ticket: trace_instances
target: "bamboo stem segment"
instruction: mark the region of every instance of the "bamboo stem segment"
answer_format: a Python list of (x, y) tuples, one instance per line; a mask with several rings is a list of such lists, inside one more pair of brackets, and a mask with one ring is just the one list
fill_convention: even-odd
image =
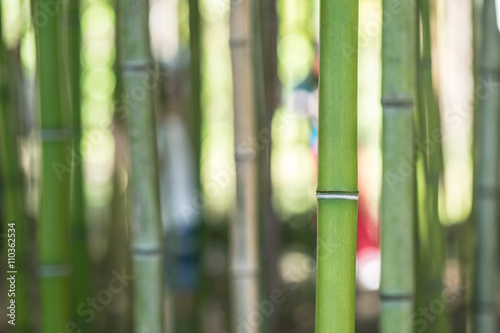
[(252, 69), (252, 4), (252, 0), (239, 0), (233, 4), (230, 16), (230, 42), (233, 82), (234, 126), (236, 172), (236, 216), (231, 226), (231, 268), (233, 319), (233, 331), (238, 332), (245, 328), (248, 333), (256, 333), (261, 331), (261, 324), (253, 321), (251, 315), (257, 305), (259, 285), (258, 280), (257, 201), (257, 170), (255, 152), (248, 152), (246, 142), (255, 135), (255, 106), (254, 79)]
[[(0, 214), (3, 222), (2, 229), (6, 237), (2, 244), (2, 251), (5, 255), (1, 262), (6, 271), (15, 271), (16, 285), (15, 296), (6, 292), (7, 300), (11, 307), (9, 298), (14, 300), (17, 314), (15, 319), (10, 317), (10, 309), (6, 310), (8, 324), (15, 324), (15, 332), (27, 333), (33, 330), (31, 318), (29, 314), (32, 309), (29, 298), (30, 268), (28, 219), (24, 200), (23, 175), (19, 158), (17, 136), (18, 122), (16, 118), (21, 112), (13, 101), (17, 96), (19, 85), (17, 81), (13, 76), (18, 74), (18, 68), (9, 61), (9, 53), (5, 46), (2, 28), (2, 11), (0, 7), (0, 180), (2, 184), (2, 207)], [(11, 253), (15, 253), (15, 257), (10, 257)], [(9, 87), (9, 76), (11, 85)]]
[[(416, 2), (412, 0), (401, 3), (398, 12), (393, 14), (389, 24), (383, 24), (382, 45), (382, 90), (383, 124), (382, 145), (383, 167), (381, 208), (382, 230), (382, 266), (380, 291), (382, 304), (381, 313), (381, 333), (409, 333), (413, 331), (410, 318), (413, 312), (414, 282), (414, 207), (415, 197), (414, 174), (414, 137), (413, 128), (415, 84), (416, 54)], [(392, 0), (383, 0), (383, 10), (392, 9)]]
[[(74, 296), (73, 298), (74, 310), (80, 303), (85, 301), (89, 293), (89, 286), (90, 266), (87, 243), (87, 235), (85, 205), (84, 180), (83, 175), (83, 162), (81, 146), (82, 133), (81, 114), (81, 88), (80, 84), (81, 72), (80, 52), (81, 48), (80, 9), (80, 0), (70, 0), (68, 6), (68, 15), (67, 26), (69, 75), (68, 82), (70, 93), (68, 104), (73, 116), (73, 147), (74, 151), (73, 162), (74, 168), (72, 188), (72, 212), (71, 210), (73, 249), (72, 253), (74, 266), (73, 283)], [(71, 315), (75, 316), (75, 320), (82, 333), (88, 332), (89, 326), (82, 317), (76, 315), (76, 311)]]
[[(418, 64), (418, 114), (419, 120), (417, 126), (421, 129), (416, 138), (420, 142), (435, 146), (433, 147), (424, 145), (423, 158), (425, 172), (421, 175), (425, 182), (422, 190), (420, 204), (424, 206), (424, 211), (420, 212), (427, 217), (419, 216), (419, 224), (424, 224), (419, 227), (420, 238), (419, 247), (419, 270), (420, 278), (419, 285), (423, 288), (419, 292), (419, 298), (425, 303), (416, 305), (427, 307), (433, 299), (440, 299), (443, 287), (443, 278), (445, 258), (445, 242), (443, 230), (439, 217), (439, 187), (443, 170), (443, 161), (441, 141), (436, 141), (435, 137), (441, 133), (441, 125), (438, 101), (434, 91), (431, 50), (431, 19), (430, 0), (418, 0), (418, 9), (420, 16), (421, 38), (416, 43), (420, 46)], [(442, 311), (436, 315), (437, 319), (429, 323), (428, 331), (445, 333), (449, 331), (447, 315), (447, 311)]]
[(495, 4), (495, 0), (485, 0), (483, 5), (482, 34), (482, 42), (480, 60), (480, 69), (476, 72), (479, 76), (478, 81), (482, 80), (494, 83), (487, 94), (476, 94), (479, 111), (475, 118), (478, 122), (475, 135), (477, 140), (476, 153), (476, 164), (474, 168), (474, 199), (473, 212), (477, 227), (476, 254), (476, 265), (474, 280), (474, 332), (489, 333), (497, 332), (496, 290), (498, 252), (498, 219), (499, 215), (498, 206), (499, 181), (498, 176), (499, 165), (500, 117), (500, 89), (498, 73), (500, 72), (500, 36), (498, 30)]
[[(45, 24), (36, 25), (37, 49), (38, 93), (40, 112), (41, 135), (42, 145), (42, 159), (39, 230), (40, 240), (40, 254), (41, 306), (42, 332), (47, 333), (64, 331), (71, 318), (70, 285), (71, 266), (70, 225), (70, 187), (72, 168), (67, 164), (66, 160), (68, 153), (66, 149), (71, 146), (72, 137), (71, 122), (71, 112), (67, 112), (64, 107), (68, 97), (68, 92), (64, 84), (66, 67), (62, 66), (64, 54), (63, 16), (60, 11), (48, 16)], [(47, 0), (36, 0), (34, 4), (34, 18), (41, 13), (48, 4)]]
[(163, 333), (163, 322), (162, 318), (163, 310), (162, 274), (163, 270), (162, 259), (162, 234), (160, 216), (159, 195), (157, 169), (157, 151), (155, 125), (155, 114), (154, 93), (157, 80), (152, 64), (149, 42), (148, 21), (149, 9), (148, 0), (121, 0), (120, 5), (120, 11), (123, 16), (119, 19), (120, 25), (120, 47), (121, 67), (124, 95), (130, 98), (127, 104), (129, 142), (131, 161), (131, 186), (132, 206), (131, 227), (134, 285), (134, 331), (140, 333)]
[(320, 0), (320, 64), (319, 87), (319, 130), (318, 153), (318, 228), (317, 253), (316, 327), (316, 333), (345, 332), (354, 332), (355, 320), (355, 286), (357, 211), (358, 186), (357, 175), (357, 97), (358, 1)]

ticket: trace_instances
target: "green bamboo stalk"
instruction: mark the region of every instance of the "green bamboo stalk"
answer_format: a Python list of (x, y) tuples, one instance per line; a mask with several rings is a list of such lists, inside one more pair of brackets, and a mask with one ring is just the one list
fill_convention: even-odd
[(232, 322), (234, 333), (245, 329), (250, 333), (256, 333), (261, 331), (260, 323), (255, 323), (249, 318), (257, 305), (259, 285), (258, 280), (259, 273), (258, 254), (257, 187), (257, 169), (255, 157), (256, 151), (248, 151), (246, 142), (255, 135), (255, 91), (252, 62), (252, 50), (253, 45), (252, 34), (252, 26), (253, 0), (242, 0), (233, 3), (230, 15), (230, 41), (233, 81), (234, 126), (236, 174), (236, 216), (231, 226), (231, 275), (233, 318)]
[(46, 7), (58, 6), (55, 2), (48, 0), (39, 0), (34, 2), (34, 17), (46, 17), (46, 24), (36, 24), (37, 49), (38, 91), (40, 114), (42, 149), (42, 158), (40, 220), (40, 259), (42, 332), (57, 332), (64, 331), (71, 317), (70, 277), (72, 269), (70, 265), (71, 258), (70, 233), (70, 185), (72, 169), (67, 160), (68, 153), (66, 148), (71, 146), (72, 137), (71, 118), (71, 113), (63, 108), (67, 97), (67, 89), (63, 85), (66, 67), (62, 65), (64, 47), (63, 26), (61, 10), (55, 11), (54, 15), (44, 15), (44, 11)]
[[(200, 4), (199, 0), (188, 0), (189, 8), (189, 32), (190, 64), (189, 68), (190, 74), (190, 89), (189, 100), (191, 140), (193, 151), (196, 189), (201, 193), (201, 156), (203, 115), (201, 98), (203, 77), (202, 72), (202, 28), (203, 20), (200, 11)], [(182, 297), (193, 298), (195, 301), (184, 301), (184, 312), (178, 319), (185, 319), (185, 324), (188, 328), (187, 332), (200, 332), (200, 307), (206, 294), (206, 285), (202, 282), (206, 280), (202, 278), (203, 270), (200, 266), (201, 264), (199, 250), (204, 251), (197, 246), (193, 246), (191, 255), (197, 259), (193, 264), (199, 275), (196, 283), (193, 287), (193, 295), (185, 295)], [(196, 226), (196, 240), (198, 244), (208, 244), (204, 241), (207, 236), (206, 227), (201, 220), (203, 213), (197, 215), (200, 220)]]
[[(416, 1), (406, 1), (401, 4), (398, 13), (392, 14), (390, 23), (383, 25), (382, 44), (382, 95), (383, 117), (382, 151), (383, 155), (383, 174), (381, 206), (382, 232), (382, 266), (380, 291), (381, 303), (381, 333), (409, 333), (413, 331), (410, 320), (413, 310), (414, 286), (414, 207), (415, 203), (414, 164), (414, 134), (413, 128), (414, 96), (416, 92), (416, 79), (415, 75), (416, 63), (415, 53), (416, 43)], [(392, 2), (388, 0), (383, 0), (383, 10), (391, 10)]]
[[(17, 271), (15, 283), (16, 287), (15, 295), (9, 295), (9, 299), (15, 299), (16, 314), (15, 318), (7, 316), (7, 321), (15, 323), (14, 332), (29, 333), (33, 330), (30, 312), (28, 286), (30, 273), (28, 268), (30, 264), (29, 260), (28, 235), (28, 221), (24, 198), (23, 177), (19, 159), (16, 130), (18, 126), (16, 117), (20, 112), (13, 102), (17, 81), (13, 77), (18, 75), (17, 66), (10, 66), (9, 55), (3, 40), (1, 12), (0, 7), (0, 175), (3, 187), (2, 220), (4, 224), (1, 229), (8, 234), (14, 234), (15, 238), (5, 238), (3, 252), (6, 256), (11, 253), (15, 253), (15, 262), (2, 258), (2, 262), (7, 271)], [(6, 290), (10, 292), (9, 280), (5, 280)], [(6, 314), (10, 314), (10, 310), (6, 310)], [(14, 228), (14, 232), (7, 231)], [(7, 272), (7, 278), (11, 275)], [(9, 302), (6, 306), (10, 306)]]
[[(80, 56), (81, 46), (80, 11), (80, 0), (71, 0), (68, 4), (67, 37), (68, 53), (69, 77), (67, 78), (70, 92), (69, 104), (73, 117), (73, 133), (74, 137), (73, 146), (73, 161), (72, 206), (72, 243), (73, 249), (72, 253), (73, 257), (74, 272), (72, 284), (74, 293), (73, 301), (75, 310), (78, 305), (86, 300), (89, 294), (90, 266), (87, 242), (87, 236), (83, 168), (83, 158), (81, 148), (82, 131), (81, 116), (81, 88), (80, 84), (81, 70)], [(76, 315), (76, 310), (73, 314), (78, 328), (82, 330), (82, 333), (88, 332), (88, 324), (82, 316)]]
[[(110, 231), (108, 237), (108, 250), (106, 258), (106, 266), (110, 271), (114, 269), (118, 271), (125, 269), (125, 272), (131, 272), (131, 255), (129, 247), (123, 244), (130, 245), (130, 237), (127, 226), (128, 218), (128, 206), (129, 192), (125, 176), (128, 168), (128, 152), (126, 130), (126, 123), (118, 117), (116, 112), (113, 121), (113, 132), (115, 144), (115, 156), (113, 178), (113, 191), (111, 203), (111, 212)], [(125, 333), (132, 332), (132, 310), (130, 306), (123, 306), (131, 303), (131, 287), (128, 287), (118, 294), (114, 295), (115, 299), (106, 309), (106, 323), (105, 330), (108, 332), (116, 332)], [(113, 274), (109, 275), (108, 280)]]
[[(473, 332), (476, 320), (475, 301), (476, 297), (474, 287), (475, 283), (476, 255), (475, 245), (478, 233), (474, 207), (476, 200), (473, 193), (473, 206), (465, 227), (466, 231), (463, 238), (462, 247), (462, 251), (466, 274), (465, 276), (466, 290), (467, 332)], [(471, 7), (472, 35), (472, 43), (473, 55), (472, 59), (473, 69), (472, 73), (474, 92), (476, 93), (478, 86), (480, 64), (480, 60), (482, 37), (482, 22), (483, 0), (471, 0)], [(478, 161), (476, 155), (478, 150), (479, 140), (478, 135), (480, 127), (478, 107), (478, 99), (474, 98), (473, 116), (472, 118), (473, 142), (471, 151), (471, 155), (473, 160), (473, 170), (476, 170)], [(473, 178), (473, 188), (476, 181), (475, 175)]]
[(357, 31), (358, 23), (358, 1), (334, 1), (320, 0), (320, 65), (319, 88), (319, 130), (318, 153), (318, 186), (317, 190), (318, 204), (317, 275), (316, 308), (316, 333), (345, 332), (354, 332), (355, 320), (355, 285), (357, 210), (358, 189), (357, 172), (357, 61), (358, 39)]
[[(426, 238), (421, 244), (420, 250), (428, 255), (420, 260), (420, 272), (419, 291), (423, 302), (417, 304), (419, 309), (421, 305), (427, 309), (433, 300), (440, 300), (443, 287), (443, 280), (445, 257), (445, 243), (442, 225), (439, 218), (439, 186), (442, 179), (443, 167), (439, 105), (435, 94), (432, 74), (431, 41), (431, 25), (430, 4), (429, 0), (418, 0), (420, 19), (421, 40), (417, 39), (417, 44), (420, 48), (419, 53), (419, 63), (417, 75), (418, 81), (418, 108), (420, 133), (417, 137), (424, 155), (423, 160), (425, 164), (423, 176), (426, 183), (422, 200), (427, 201), (424, 205), (426, 211), (422, 213), (427, 215), (425, 219), (420, 218), (418, 223), (425, 222), (426, 226), (420, 228), (421, 238)], [(428, 323), (429, 332), (445, 332), (449, 330), (446, 311), (434, 314), (436, 318)]]
[[(119, 270), (125, 268), (126, 272), (132, 272), (132, 258), (130, 249), (131, 239), (130, 230), (127, 226), (130, 218), (130, 185), (126, 178), (129, 167), (129, 153), (126, 117), (125, 110), (119, 109), (120, 105), (115, 105), (115, 112), (113, 118), (113, 133), (115, 145), (113, 181), (113, 191), (111, 203), (111, 218), (108, 238), (107, 267)], [(106, 308), (106, 324), (105, 329), (110, 332), (118, 332), (129, 333), (133, 332), (132, 306), (123, 307), (123, 304), (132, 304), (133, 283), (119, 294), (114, 296), (118, 299)], [(115, 11), (115, 39), (116, 59), (121, 59), (120, 48), (119, 28), (122, 20), (120, 1), (114, 0), (113, 4)], [(119, 61), (116, 61), (113, 66), (116, 82), (113, 95), (117, 102), (123, 94), (123, 87)]]
[(477, 230), (476, 249), (476, 266), (474, 280), (474, 321), (473, 332), (490, 333), (497, 332), (496, 288), (498, 239), (498, 188), (499, 184), (498, 173), (499, 164), (500, 116), (500, 90), (498, 74), (500, 70), (500, 36), (498, 30), (495, 4), (495, 0), (485, 0), (483, 5), (482, 24), (482, 39), (477, 82), (483, 82), (488, 81), (493, 82), (488, 93), (483, 95), (481, 91), (476, 91), (478, 113), (475, 119), (477, 123), (475, 136), (477, 144), (475, 153), (476, 161), (474, 168), (474, 199), (473, 212)]
[[(202, 80), (201, 61), (202, 53), (202, 41), (201, 28), (202, 18), (200, 14), (199, 4), (199, 0), (188, 0), (189, 4), (189, 28), (190, 66), (190, 110), (191, 120), (190, 118), (192, 140), (195, 151), (195, 165), (199, 166), (200, 165), (202, 118), (202, 107), (201, 102)], [(196, 184), (200, 183), (200, 176), (198, 171)]]
[(162, 274), (163, 270), (162, 257), (162, 235), (160, 215), (157, 164), (157, 151), (155, 127), (155, 115), (154, 94), (156, 74), (152, 65), (149, 42), (148, 22), (149, 8), (147, 0), (121, 0), (120, 5), (120, 11), (122, 15), (120, 19), (120, 60), (122, 75), (124, 95), (131, 97), (127, 105), (131, 167), (130, 182), (132, 199), (131, 206), (132, 212), (131, 225), (133, 268), (135, 278), (134, 289), (134, 322), (135, 332), (146, 333), (159, 333), (163, 331), (163, 307)]
[(263, 63), (264, 102), (266, 114), (269, 122), (272, 117), (276, 108), (278, 107), (280, 98), (280, 86), (277, 67), (278, 67), (277, 47), (278, 27), (278, 17), (276, 0), (259, 0), (260, 30), (259, 28), (260, 37), (260, 41)]

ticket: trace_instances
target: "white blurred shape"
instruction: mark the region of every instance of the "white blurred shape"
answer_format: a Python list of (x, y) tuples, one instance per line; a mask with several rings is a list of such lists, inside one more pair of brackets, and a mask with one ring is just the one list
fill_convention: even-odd
[(376, 248), (367, 248), (362, 250), (358, 253), (357, 278), (360, 286), (366, 289), (371, 291), (378, 290), (380, 284), (381, 264), (380, 254), (380, 250)]
[(284, 254), (281, 258), (279, 264), (280, 273), (284, 282), (287, 283), (297, 283), (306, 281), (310, 277), (314, 270), (315, 264), (314, 259), (302, 253), (298, 252), (289, 252), (291, 253)]
[(177, 6), (177, 0), (156, 0), (151, 2), (149, 22), (151, 46), (153, 54), (156, 60), (160, 61), (169, 62), (173, 61), (177, 54), (179, 46), (179, 41), (178, 20), (177, 15), (178, 11)]

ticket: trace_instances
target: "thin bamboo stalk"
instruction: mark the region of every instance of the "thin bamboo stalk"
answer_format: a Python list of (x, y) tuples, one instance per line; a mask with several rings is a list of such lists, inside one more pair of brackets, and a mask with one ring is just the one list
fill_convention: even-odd
[[(15, 296), (10, 293), (10, 280), (6, 280), (6, 295), (9, 294), (9, 299), (15, 299), (15, 317), (10, 317), (10, 309), (6, 310), (8, 324), (15, 324), (15, 332), (31, 332), (33, 328), (29, 313), (30, 312), (28, 287), (29, 279), (29, 251), (27, 239), (28, 235), (28, 221), (24, 198), (23, 177), (19, 159), (16, 130), (18, 126), (16, 116), (20, 115), (13, 100), (15, 98), (13, 89), (17, 89), (17, 81), (13, 77), (18, 75), (16, 66), (10, 66), (9, 55), (3, 40), (1, 12), (0, 8), (0, 178), (3, 186), (2, 219), (4, 223), (2, 229), (7, 235), (1, 252), (10, 258), (11, 253), (15, 254), (14, 261), (2, 259), (8, 278), (12, 275), (7, 271), (16, 271), (15, 278)], [(13, 84), (9, 88), (9, 81)], [(9, 302), (7, 306), (12, 306)]]
[[(83, 171), (83, 160), (81, 148), (82, 131), (81, 116), (81, 88), (80, 84), (81, 70), (80, 55), (81, 47), (80, 10), (80, 0), (71, 0), (68, 5), (67, 35), (69, 75), (68, 80), (70, 95), (69, 104), (73, 117), (73, 134), (74, 136), (73, 147), (74, 154), (72, 163), (74, 167), (73, 172), (72, 195), (72, 241), (73, 251), (72, 250), (74, 270), (73, 281), (74, 298), (73, 296), (74, 310), (81, 303), (85, 301), (89, 294), (90, 266), (87, 242), (87, 236), (85, 202)], [(88, 324), (82, 316), (78, 316), (75, 311), (75, 321), (78, 327), (84, 332), (88, 332)]]
[(264, 77), (263, 81), (264, 85), (265, 109), (268, 119), (272, 119), (275, 109), (278, 107), (280, 98), (280, 86), (277, 68), (278, 64), (277, 49), (278, 25), (278, 17), (276, 0), (259, 0), (260, 30), (259, 28), (260, 37), (260, 41), (263, 63), (263, 73)]
[[(203, 41), (202, 28), (203, 20), (200, 11), (200, 4), (199, 0), (188, 0), (189, 8), (189, 32), (190, 64), (189, 69), (190, 73), (190, 90), (189, 99), (191, 142), (193, 148), (194, 166), (194, 182), (198, 193), (201, 193), (201, 156), (203, 117), (202, 102), (202, 85), (203, 81), (202, 68), (202, 55)], [(202, 282), (206, 281), (202, 276), (204, 271), (201, 269), (200, 254), (200, 246), (194, 246), (186, 247), (187, 241), (185, 245), (178, 245), (184, 249), (184, 252), (189, 249), (191, 253), (185, 253), (193, 259), (190, 264), (194, 273), (199, 275), (192, 287), (191, 295), (182, 295), (182, 297), (188, 299), (192, 298), (195, 301), (183, 300), (183, 306), (178, 308), (185, 310), (180, 316), (176, 316), (179, 323), (182, 319), (187, 328), (186, 332), (196, 332), (200, 331), (200, 307), (206, 294), (206, 285)], [(195, 216), (198, 220), (191, 231), (195, 236), (190, 235), (187, 237), (194, 237), (196, 244), (208, 244), (204, 241), (207, 236), (206, 231), (207, 225), (203, 224), (202, 217), (204, 213), (201, 212)], [(177, 239), (182, 242), (182, 236)], [(185, 231), (181, 234), (185, 237)]]
[(316, 333), (345, 332), (354, 332), (355, 320), (355, 292), (356, 246), (358, 185), (357, 174), (357, 61), (358, 39), (357, 31), (358, 23), (358, 1), (334, 1), (320, 0), (320, 64), (319, 87), (319, 130), (318, 153), (318, 185), (317, 189), (318, 207), (316, 318)]
[(474, 280), (474, 321), (473, 332), (490, 333), (497, 332), (496, 292), (498, 249), (498, 189), (499, 183), (498, 172), (499, 168), (500, 114), (500, 88), (498, 74), (500, 70), (500, 38), (497, 23), (495, 0), (485, 0), (483, 5), (482, 22), (482, 39), (479, 66), (477, 73), (479, 82), (489, 81), (495, 83), (491, 86), (488, 94), (479, 96), (478, 91), (476, 93), (478, 112), (475, 119), (477, 123), (475, 136), (477, 145), (475, 153), (476, 161), (474, 168), (474, 196), (473, 215), (476, 222), (476, 265)]
[[(124, 268), (126, 272), (131, 272), (131, 255), (129, 247), (123, 244), (130, 244), (130, 237), (127, 226), (128, 218), (128, 205), (129, 193), (125, 175), (128, 168), (128, 152), (126, 130), (126, 123), (118, 117), (116, 113), (113, 122), (113, 132), (115, 144), (115, 164), (113, 176), (113, 192), (111, 202), (111, 212), (110, 231), (108, 237), (108, 250), (106, 258), (106, 265), (110, 270), (114, 269), (120, 271)], [(125, 333), (132, 332), (132, 310), (130, 306), (125, 307), (122, 305), (131, 303), (131, 288), (128, 287), (118, 294), (114, 295), (115, 299), (106, 309), (106, 323), (105, 330), (108, 332), (116, 332)]]
[[(382, 151), (383, 155), (383, 174), (381, 206), (382, 232), (382, 267), (380, 292), (381, 302), (381, 333), (408, 333), (413, 331), (410, 320), (413, 310), (414, 286), (414, 216), (415, 194), (414, 174), (415, 168), (413, 164), (414, 154), (414, 135), (413, 130), (414, 96), (416, 92), (416, 79), (415, 75), (416, 63), (416, 1), (405, 1), (400, 5), (400, 10), (392, 15), (390, 24), (383, 24), (382, 45), (382, 95), (383, 117)], [(390, 0), (383, 0), (383, 10), (390, 10), (392, 4)], [(400, 171), (406, 167), (407, 171)]]
[[(71, 318), (70, 282), (71, 268), (70, 223), (70, 185), (72, 169), (66, 160), (68, 155), (66, 148), (71, 146), (72, 137), (71, 118), (71, 113), (64, 110), (64, 104), (67, 99), (67, 91), (63, 85), (66, 67), (61, 65), (63, 58), (64, 44), (62, 11), (58, 10), (52, 15), (46, 16), (46, 24), (36, 24), (37, 49), (38, 91), (40, 113), (42, 152), (42, 158), (40, 220), (39, 230), (40, 240), (40, 259), (42, 332), (55, 332), (64, 331)], [(44, 0), (34, 1), (34, 18), (44, 11), (45, 7), (54, 4)]]
[[(474, 332), (473, 328), (475, 325), (475, 300), (475, 283), (476, 255), (475, 244), (477, 237), (477, 225), (474, 206), (476, 200), (473, 193), (473, 206), (470, 214), (464, 226), (463, 236), (461, 240), (461, 244), (462, 260), (465, 272), (466, 302), (467, 332)], [(472, 73), (474, 92), (475, 94), (478, 87), (480, 56), (481, 43), (482, 41), (481, 35), (483, 0), (472, 0), (470, 3), (470, 17), (472, 24), (472, 42), (470, 45), (472, 48)], [(478, 135), (480, 127), (478, 107), (478, 100), (474, 99), (474, 103), (472, 120), (473, 142), (471, 152), (473, 159), (473, 170), (476, 170), (478, 161), (476, 155), (478, 149), (479, 139)], [(473, 184), (473, 188), (476, 181), (474, 173)]]
[[(279, 223), (274, 213), (272, 203), (271, 160), (271, 151), (272, 145), (271, 136), (272, 120), (278, 97), (277, 58), (276, 46), (277, 34), (277, 16), (275, 0), (258, 0), (253, 3), (254, 16), (253, 29), (254, 33), (253, 62), (255, 77), (254, 86), (256, 90), (255, 94), (257, 131), (255, 135), (259, 148), (257, 159), (258, 177), (259, 236), (261, 241), (260, 262), (261, 271), (260, 278), (260, 297), (264, 299), (269, 297), (274, 289), (280, 289), (280, 278), (278, 270), (278, 260), (281, 242), (279, 234)], [(278, 314), (264, 317), (262, 328), (262, 332), (277, 332)]]
[[(188, 0), (189, 4), (189, 32), (190, 60), (190, 113), (191, 117), (190, 121), (191, 127), (192, 144), (195, 149), (195, 165), (200, 166), (202, 119), (201, 93), (202, 91), (202, 72), (201, 68), (202, 52), (202, 37), (201, 30), (202, 18), (200, 14), (199, 4), (199, 0)], [(199, 185), (200, 179), (199, 171), (195, 182)]]
[(230, 41), (233, 81), (234, 126), (236, 174), (236, 216), (231, 226), (231, 272), (233, 319), (232, 323), (234, 332), (244, 329), (250, 333), (261, 332), (260, 323), (251, 320), (251, 314), (257, 305), (259, 285), (258, 280), (258, 254), (257, 197), (257, 173), (255, 156), (256, 151), (248, 151), (246, 141), (255, 136), (255, 90), (252, 63), (252, 22), (253, 0), (242, 0), (235, 3), (232, 7), (230, 18)]
[(157, 150), (155, 124), (155, 110), (154, 95), (156, 74), (152, 65), (149, 42), (148, 22), (149, 8), (147, 0), (122, 0), (119, 5), (121, 14), (119, 35), (121, 39), (119, 45), (121, 49), (119, 50), (124, 95), (130, 97), (130, 102), (126, 105), (128, 113), (128, 126), (131, 167), (130, 180), (132, 201), (131, 206), (132, 213), (131, 222), (131, 229), (134, 283), (134, 327), (136, 332), (142, 332), (159, 333), (163, 331), (163, 291), (162, 236), (160, 214), (157, 166)]
[[(125, 177), (129, 168), (129, 153), (127, 127), (125, 114), (119, 113), (127, 110), (120, 110), (116, 105), (113, 120), (113, 132), (115, 147), (113, 181), (113, 192), (111, 202), (111, 218), (108, 239), (108, 250), (106, 260), (107, 266), (117, 270), (124, 269), (127, 273), (132, 271), (131, 263), (132, 259), (130, 248), (131, 241), (130, 229), (127, 227), (130, 219), (130, 196), (129, 183)], [(117, 300), (113, 302), (110, 306), (106, 308), (106, 323), (105, 330), (112, 332), (133, 333), (132, 306), (123, 307), (123, 304), (132, 304), (132, 296), (133, 282), (132, 285), (116, 296)], [(116, 79), (114, 95), (116, 101), (123, 95), (123, 87), (119, 61), (113, 64), (113, 69)], [(115, 35), (118, 36), (122, 17), (121, 13), (120, 2), (116, 0), (113, 3), (116, 15), (115, 22)], [(120, 51), (120, 38), (115, 39), (116, 58), (121, 60)]]
[[(431, 17), (429, 0), (418, 0), (418, 6), (420, 17), (421, 39), (417, 40), (417, 45), (421, 48), (418, 53), (419, 57), (418, 76), (418, 112), (421, 118), (419, 122), (420, 132), (417, 138), (424, 150), (424, 170), (425, 188), (422, 200), (426, 201), (425, 206), (426, 211), (421, 213), (428, 215), (425, 219), (426, 226), (421, 228), (421, 236), (427, 239), (421, 243), (420, 250), (428, 255), (420, 260), (420, 275), (422, 288), (419, 292), (422, 296), (423, 304), (418, 304), (427, 308), (434, 299), (440, 299), (443, 287), (443, 279), (445, 256), (445, 243), (443, 229), (439, 217), (439, 188), (443, 171), (443, 164), (439, 107), (434, 88), (432, 71), (431, 42)], [(429, 332), (445, 332), (449, 330), (446, 311), (441, 311), (436, 314), (436, 319), (428, 323)], [(425, 220), (419, 219), (419, 223)]]

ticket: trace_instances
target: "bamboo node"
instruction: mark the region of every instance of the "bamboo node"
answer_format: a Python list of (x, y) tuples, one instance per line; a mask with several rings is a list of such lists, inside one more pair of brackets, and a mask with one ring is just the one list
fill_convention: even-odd
[(383, 108), (391, 108), (400, 109), (413, 110), (414, 106), (414, 103), (412, 98), (404, 97), (393, 97), (389, 98), (384, 98), (381, 100), (381, 104)]
[(232, 38), (231, 40), (230, 38), (229, 44), (231, 48), (235, 48), (244, 47), (248, 44), (248, 42), (246, 38)]
[(359, 193), (358, 191), (354, 192), (340, 192), (342, 191), (336, 192), (322, 192), (318, 191), (316, 194), (317, 199), (335, 199), (354, 200), (358, 200), (359, 198)]
[(231, 274), (233, 278), (242, 277), (253, 277), (257, 276), (259, 271), (258, 270), (255, 266), (245, 266), (247, 267), (240, 266), (236, 266), (238, 267), (233, 267), (231, 270)]
[(404, 302), (413, 301), (414, 297), (415, 296), (411, 293), (405, 294), (389, 294), (381, 293), (380, 292), (379, 297), (383, 302)]
[(71, 141), (73, 138), (74, 132), (72, 129), (66, 128), (42, 128), (40, 131), (40, 135), (41, 141), (46, 142), (52, 142)]
[(475, 186), (475, 194), (477, 197), (484, 198), (490, 198), (496, 200), (498, 197), (500, 192), (500, 188), (498, 186), (494, 186), (482, 185), (479, 184)]
[(143, 256), (158, 255), (162, 255), (162, 249), (157, 247), (153, 248), (143, 248), (135, 247), (137, 248), (133, 248), (133, 253), (134, 255)]
[(150, 62), (134, 62), (128, 61), (130, 62), (125, 62), (120, 65), (122, 70), (125, 71), (141, 71), (139, 72), (146, 71), (150, 71), (154, 70), (154, 68), (151, 64)]
[(491, 86), (495, 86), (499, 84), (500, 82), (500, 70), (493, 68), (486, 67), (482, 67), (480, 68), (480, 72), (482, 79), (487, 83), (485, 84), (490, 84)]
[(56, 277), (67, 276), (71, 275), (71, 274), (73, 270), (72, 266), (65, 264), (43, 264), (39, 266), (39, 275), (42, 277)]

